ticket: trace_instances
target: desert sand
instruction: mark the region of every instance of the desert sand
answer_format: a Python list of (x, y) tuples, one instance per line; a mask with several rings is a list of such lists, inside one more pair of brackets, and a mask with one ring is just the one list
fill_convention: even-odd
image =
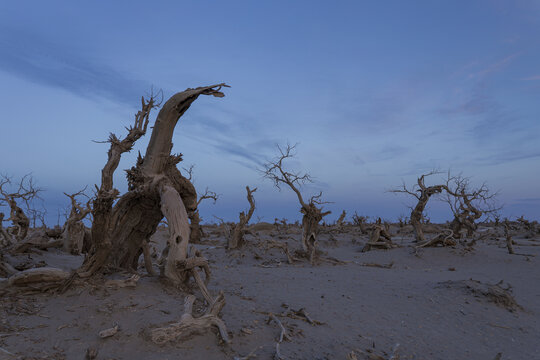
[[(321, 226), (317, 244), (323, 258), (334, 260), (311, 264), (306, 259), (289, 262), (283, 247), (285, 243), (294, 258), (294, 250), (300, 248), (301, 228), (297, 225), (254, 224), (250, 226), (242, 248), (227, 251), (224, 225), (203, 225), (204, 236), (199, 244), (193, 244), (209, 261), (211, 272), (208, 288), (213, 297), (223, 290), (226, 303), (220, 314), (227, 327), (230, 343), (224, 343), (216, 328), (188, 338), (157, 345), (149, 339), (150, 330), (179, 321), (184, 311), (184, 298), (190, 290), (197, 296), (194, 306), (195, 317), (207, 307), (197, 287), (180, 289), (155, 276), (148, 275), (141, 257), (137, 280), (133, 273), (118, 272), (71, 285), (63, 294), (57, 291), (13, 291), (4, 280), (0, 308), (0, 359), (274, 359), (280, 357), (287, 359), (540, 359), (540, 285), (540, 229), (526, 230), (518, 222), (512, 222), (511, 231), (516, 254), (509, 254), (503, 228), (492, 223), (481, 224), (473, 238), (463, 239), (453, 246), (416, 248), (411, 226), (390, 225), (389, 230), (395, 247), (361, 252), (370, 236), (351, 223), (343, 226)], [(4, 258), (19, 270), (43, 266), (55, 267), (70, 271), (82, 265), (84, 255), (74, 256), (55, 248), (40, 250), (34, 248), (16, 255), (5, 254)], [(162, 226), (152, 237), (153, 266), (157, 273), (160, 254), (168, 236), (168, 229)]]

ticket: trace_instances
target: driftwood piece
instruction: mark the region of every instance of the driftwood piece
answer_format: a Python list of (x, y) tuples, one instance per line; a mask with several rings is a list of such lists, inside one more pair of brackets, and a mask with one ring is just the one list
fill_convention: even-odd
[(274, 357), (275, 360), (283, 360), (286, 358), (281, 354), (280, 349), (280, 345), (284, 340), (289, 341), (291, 340), (290, 336), (288, 335), (287, 331), (279, 319), (272, 313), (269, 313), (269, 318), (267, 322), (268, 324), (273, 321), (277, 324), (280, 329), (280, 334), (276, 343)]
[(394, 263), (393, 261), (387, 264), (371, 263), (362, 263), (354, 262), (362, 266), (367, 267), (372, 267), (379, 268), (390, 269), (393, 267)]
[(192, 316), (193, 308), (193, 304), (196, 299), (194, 295), (188, 295), (184, 301), (184, 313), (179, 322), (165, 327), (155, 328), (150, 331), (150, 337), (151, 341), (157, 344), (164, 344), (171, 341), (183, 341), (195, 335), (205, 333), (212, 328), (217, 328), (221, 338), (226, 344), (230, 342), (225, 324), (219, 317), (219, 313), (225, 304), (225, 298), (221, 291), (216, 299), (210, 304), (205, 314), (200, 317), (196, 318)]
[(60, 283), (66, 280), (70, 277), (70, 273), (66, 271), (57, 268), (45, 267), (39, 268), (34, 268), (19, 272), (13, 275), (8, 278), (8, 283), (10, 286), (17, 287), (30, 286), (42, 283), (44, 284), (49, 283)]
[(239, 215), (239, 222), (236, 224), (234, 224), (231, 233), (231, 235), (228, 240), (228, 249), (234, 249), (242, 246), (244, 242), (244, 237), (246, 230), (245, 231), (246, 226), (249, 222), (254, 212), (255, 208), (255, 201), (253, 197), (253, 193), (258, 189), (254, 188), (252, 191), (247, 185), (246, 187), (247, 197), (250, 207), (247, 214), (242, 211)]
[(17, 243), (11, 248), (10, 252), (14, 254), (27, 252), (31, 250), (31, 249), (46, 250), (50, 248), (59, 248), (63, 246), (63, 239), (52, 240), (46, 235), (46, 231), (42, 229), (32, 233), (28, 236), (22, 241)]
[(118, 324), (115, 324), (113, 327), (100, 331), (98, 335), (99, 335), (99, 337), (103, 339), (106, 338), (114, 336), (119, 330), (119, 328)]

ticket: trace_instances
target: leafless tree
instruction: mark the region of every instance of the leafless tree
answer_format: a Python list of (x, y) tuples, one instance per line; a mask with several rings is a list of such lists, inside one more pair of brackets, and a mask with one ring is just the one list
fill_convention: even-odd
[(426, 186), (425, 182), (425, 178), (436, 174), (440, 174), (440, 172), (432, 171), (422, 175), (417, 179), (417, 183), (411, 189), (407, 188), (406, 184), (402, 183), (401, 187), (396, 189), (390, 190), (390, 192), (397, 193), (404, 193), (412, 196), (417, 199), (417, 203), (411, 211), (410, 222), (413, 227), (416, 241), (419, 243), (425, 242), (425, 238), (422, 226), (422, 222), (424, 215), (424, 211), (431, 196), (436, 194), (440, 194), (443, 190), (447, 189), (447, 185), (445, 184)]
[(257, 188), (251, 189), (247, 185), (246, 187), (247, 197), (250, 207), (247, 214), (242, 211), (239, 215), (239, 221), (237, 224), (233, 224), (230, 232), (230, 236), (228, 240), (228, 249), (234, 249), (242, 246), (244, 242), (245, 228), (249, 222), (254, 212), (255, 208), (255, 201), (253, 197), (253, 193), (257, 190)]
[(299, 189), (304, 184), (314, 182), (308, 173), (293, 172), (286, 170), (284, 163), (295, 156), (296, 145), (287, 144), (284, 149), (278, 145), (279, 156), (274, 161), (270, 161), (264, 164), (263, 176), (272, 181), (276, 187), (280, 190), (282, 185), (289, 187), (297, 196), (301, 206), (300, 212), (303, 214), (302, 223), (303, 230), (302, 239), (302, 247), (305, 254), (313, 264), (316, 248), (316, 242), (318, 231), (319, 222), (327, 215), (331, 213), (330, 211), (323, 212), (321, 205), (327, 202), (321, 201), (322, 193), (312, 196), (306, 203)]
[[(39, 198), (39, 193), (43, 190), (36, 186), (36, 185), (30, 173), (21, 178), (17, 185), (13, 182), (12, 178), (6, 175), (0, 175), (0, 205), (8, 205), (10, 208), (10, 216), (7, 220), (12, 222), (13, 226), (15, 227), (14, 234), (17, 241), (23, 240), (27, 235), (30, 224), (29, 218), (18, 204), (17, 201), (21, 201), (25, 204), (27, 208), (30, 208), (30, 203), (35, 199)], [(10, 192), (9, 188), (15, 188), (15, 192)]]
[(367, 221), (369, 217), (369, 216), (358, 215), (356, 211), (355, 210), (355, 214), (352, 217), (353, 223), (354, 225), (359, 227), (362, 234), (366, 235), (368, 230)]
[(141, 110), (136, 114), (134, 125), (128, 129), (128, 134), (122, 141), (112, 133), (109, 138), (110, 147), (106, 164), (102, 171), (102, 179), (92, 206), (93, 221), (91, 231), (92, 251), (78, 272), (79, 276), (89, 276), (99, 271), (108, 265), (128, 269), (136, 268), (144, 243), (154, 233), (163, 216), (167, 219), (169, 234), (167, 253), (163, 266), (162, 274), (174, 283), (181, 284), (187, 281), (194, 272), (196, 267), (186, 268), (190, 235), (188, 212), (196, 210), (197, 204), (197, 194), (191, 182), (181, 174), (176, 165), (182, 160), (182, 155), (171, 155), (173, 133), (179, 119), (200, 95), (224, 96), (220, 90), (226, 84), (220, 84), (194, 89), (188, 89), (172, 96), (162, 107), (155, 122), (145, 156), (139, 155), (136, 165), (127, 171), (128, 185), (129, 191), (117, 200), (119, 193), (113, 186), (113, 175), (123, 153), (131, 150), (135, 142), (146, 133), (151, 110), (159, 105), (153, 96), (149, 100), (141, 99)]
[(490, 191), (485, 182), (475, 189), (471, 184), (470, 178), (460, 175), (449, 177), (447, 184), (447, 196), (445, 200), (449, 205), (454, 217), (450, 225), (451, 230), (456, 238), (460, 238), (464, 229), (467, 237), (472, 237), (477, 227), (476, 222), (484, 216), (488, 217), (496, 214), (503, 207), (498, 205), (496, 200), (498, 193)]
[(87, 187), (73, 194), (63, 193), (70, 199), (71, 205), (70, 213), (65, 223), (63, 233), (62, 232), (63, 246), (64, 250), (73, 254), (79, 254), (83, 251), (85, 243), (87, 251), (90, 244), (90, 234), (86, 230), (83, 220), (91, 211), (91, 199), (88, 199), (84, 207), (81, 205), (77, 199), (78, 196), (87, 197), (84, 193)]

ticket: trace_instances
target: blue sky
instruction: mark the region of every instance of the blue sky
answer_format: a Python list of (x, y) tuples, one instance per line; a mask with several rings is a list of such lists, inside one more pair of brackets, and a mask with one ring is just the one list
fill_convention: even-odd
[[(404, 181), (411, 185), (419, 175), (435, 168), (463, 173), (477, 184), (486, 181), (493, 190), (499, 190), (504, 216), (540, 219), (540, 1), (336, 1), (157, 1), (153, 3), (138, 1), (91, 2), (68, 1), (0, 2), (0, 103), (2, 107), (0, 138), (0, 171), (19, 177), (31, 171), (39, 185), (46, 189), (43, 195), (51, 223), (56, 223), (57, 209), (69, 205), (62, 191), (73, 192), (98, 182), (108, 146), (90, 141), (107, 139), (109, 131), (124, 136), (124, 127), (130, 125), (142, 95), (153, 89), (162, 89), (166, 97), (186, 88), (224, 82), (231, 85), (223, 99), (200, 98), (182, 119), (174, 137), (175, 151), (184, 153), (184, 166), (195, 164), (195, 186), (202, 192), (206, 186), (223, 195), (216, 205), (202, 204), (202, 219), (212, 221), (214, 215), (233, 221), (246, 206), (245, 184), (260, 188), (255, 194), (258, 208), (255, 214), (267, 222), (280, 217), (299, 219), (298, 202), (287, 188), (278, 193), (255, 169), (276, 154), (275, 144), (298, 143), (298, 157), (290, 166), (310, 173), (317, 181), (303, 189), (307, 196), (322, 190), (333, 220), (343, 210), (392, 219), (408, 212), (409, 199), (385, 192)], [(451, 217), (445, 204), (433, 202), (430, 209), (433, 220), (442, 221)], [(145, 149), (149, 136), (140, 140), (134, 151), (122, 160), (119, 170), (132, 166), (138, 150)], [(114, 184), (123, 191), (126, 187), (123, 172), (118, 171)]]

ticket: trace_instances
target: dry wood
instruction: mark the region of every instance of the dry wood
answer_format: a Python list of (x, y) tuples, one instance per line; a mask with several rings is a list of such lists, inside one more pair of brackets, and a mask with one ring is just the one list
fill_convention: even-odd
[(424, 211), (431, 196), (440, 193), (447, 188), (445, 185), (441, 185), (425, 186), (425, 178), (438, 173), (437, 171), (433, 171), (422, 175), (417, 179), (417, 183), (412, 190), (408, 190), (404, 182), (401, 187), (390, 191), (396, 193), (405, 193), (414, 196), (418, 201), (415, 207), (412, 209), (410, 217), (410, 222), (414, 229), (415, 236), (415, 240), (420, 243), (425, 241), (425, 238), (422, 226), (422, 221), (424, 217)]
[(11, 249), (11, 253), (15, 254), (27, 252), (33, 249), (46, 250), (50, 248), (61, 248), (64, 243), (62, 239), (50, 240), (46, 234), (45, 230), (42, 229), (32, 233), (22, 241), (15, 244)]
[(290, 341), (291, 339), (287, 332), (287, 331), (279, 319), (272, 313), (269, 313), (269, 318), (267, 322), (268, 324), (272, 321), (273, 321), (279, 326), (280, 330), (280, 334), (278, 339), (276, 343), (276, 348), (274, 356), (274, 359), (278, 360), (285, 359), (285, 358), (280, 352), (280, 345), (283, 341), (284, 340)]
[(387, 264), (369, 263), (362, 263), (354, 262), (362, 266), (369, 267), (382, 268), (386, 269), (390, 269), (393, 267), (394, 263), (393, 261)]
[(5, 247), (11, 245), (14, 241), (14, 240), (10, 234), (3, 228), (4, 214), (0, 212), (0, 247)]
[(253, 197), (253, 193), (258, 189), (254, 188), (252, 191), (247, 185), (246, 187), (247, 197), (250, 207), (247, 214), (242, 211), (239, 215), (239, 220), (238, 224), (233, 225), (231, 236), (228, 239), (228, 249), (234, 249), (240, 247), (244, 244), (244, 236), (246, 231), (246, 227), (250, 220), (254, 212), (255, 208), (255, 202)]
[(365, 245), (360, 252), (365, 252), (370, 251), (374, 247), (379, 248), (390, 249), (398, 246), (391, 241), (391, 236), (385, 227), (381, 224), (381, 220), (378, 219), (377, 223), (372, 226), (372, 230), (369, 241)]
[(196, 193), (190, 181), (182, 175), (175, 165), (182, 160), (181, 155), (170, 155), (173, 133), (178, 120), (200, 95), (211, 95), (222, 98), (223, 93), (219, 91), (224, 84), (191, 89), (173, 95), (163, 106), (158, 114), (144, 158), (140, 154), (136, 165), (128, 171), (129, 192), (124, 195), (114, 204), (119, 192), (114, 189), (112, 179), (122, 154), (130, 150), (138, 139), (146, 133), (150, 112), (156, 105), (153, 97), (149, 100), (142, 99), (142, 108), (136, 116), (134, 125), (128, 129), (128, 135), (122, 141), (112, 134), (109, 138), (110, 147), (107, 162), (102, 171), (102, 181), (93, 204), (92, 214), (94, 218), (91, 231), (92, 235), (93, 249), (83, 265), (79, 270), (80, 276), (89, 276), (109, 265), (130, 270), (136, 269), (144, 242), (155, 232), (160, 221), (166, 216), (170, 232), (167, 257), (162, 275), (177, 283), (185, 282), (184, 275), (177, 272), (176, 261), (187, 258), (187, 247), (190, 237), (190, 226), (188, 220), (188, 212), (193, 214), (197, 204)]
[(509, 231), (509, 227), (507, 221), (504, 225), (504, 230), (506, 239), (506, 243), (509, 254), (515, 254), (513, 247), (513, 241)]
[(82, 207), (75, 197), (83, 195), (86, 188), (74, 194), (68, 194), (64, 192), (64, 195), (70, 198), (71, 204), (71, 209), (67, 220), (64, 226), (64, 230), (62, 234), (63, 242), (63, 247), (65, 251), (75, 255), (80, 254), (83, 250), (86, 231), (86, 228), (82, 221), (91, 211), (90, 200), (86, 203), (85, 207)]
[(103, 339), (106, 338), (114, 336), (119, 330), (119, 327), (116, 323), (113, 327), (100, 331), (98, 335), (99, 335), (99, 337)]
[(454, 240), (453, 231), (450, 229), (445, 229), (442, 233), (429, 240), (425, 241), (424, 242), (417, 245), (417, 248), (430, 247), (434, 247), (439, 245), (439, 244), (443, 246), (454, 246), (456, 245), (456, 241)]
[(135, 274), (130, 277), (130, 278), (126, 279), (116, 280), (108, 280), (104, 283), (106, 287), (117, 288), (132, 287), (136, 287), (137, 283), (140, 279), (140, 275)]
[(322, 192), (317, 195), (312, 196), (308, 202), (305, 202), (301, 193), (298, 188), (304, 184), (313, 181), (309, 174), (303, 174), (286, 171), (284, 165), (284, 161), (293, 157), (296, 145), (291, 146), (288, 143), (285, 150), (278, 146), (280, 156), (274, 161), (264, 164), (264, 177), (270, 179), (279, 190), (282, 183), (292, 190), (297, 196), (301, 206), (300, 210), (303, 215), (302, 220), (302, 253), (313, 265), (316, 257), (316, 241), (319, 230), (319, 223), (323, 217), (330, 214), (331, 211), (323, 212), (321, 208), (316, 205), (324, 204), (321, 200)]
[(7, 220), (12, 222), (15, 228), (14, 235), (16, 240), (19, 241), (23, 240), (27, 235), (30, 225), (30, 221), (22, 209), (18, 205), (16, 199), (23, 201), (28, 208), (32, 200), (39, 197), (39, 193), (42, 189), (37, 188), (31, 175), (27, 174), (21, 178), (16, 191), (12, 193), (8, 192), (6, 188), (12, 184), (12, 179), (6, 175), (0, 175), (0, 206), (4, 201), (10, 208), (10, 216)]
[(477, 221), (484, 216), (496, 215), (501, 208), (495, 204), (498, 193), (492, 193), (485, 183), (476, 188), (472, 188), (469, 178), (458, 175), (452, 177), (448, 176), (448, 180), (446, 184), (447, 197), (446, 201), (449, 205), (454, 216), (450, 226), (454, 233), (454, 238), (461, 238), (464, 229), (467, 237), (472, 237), (477, 228)]
[(164, 344), (171, 341), (183, 341), (197, 334), (201, 334), (206, 332), (212, 328), (217, 328), (222, 340), (226, 343), (230, 342), (225, 324), (219, 317), (219, 313), (225, 304), (224, 294), (220, 292), (216, 299), (210, 304), (205, 314), (195, 319), (192, 314), (193, 308), (193, 304), (196, 299), (194, 295), (188, 295), (184, 301), (184, 313), (179, 322), (165, 327), (155, 328), (150, 331), (150, 340), (157, 344)]
[(8, 284), (15, 287), (26, 286), (30, 286), (35, 284), (44, 283), (60, 283), (64, 281), (70, 277), (70, 273), (66, 271), (60, 269), (48, 267), (42, 267), (40, 268), (34, 268), (22, 271), (17, 273), (13, 275), (8, 278)]
[(336, 222), (336, 226), (338, 230), (339, 231), (343, 231), (344, 224), (344, 220), (346, 216), (346, 212), (344, 209), (341, 214), (337, 220)]
[(150, 253), (148, 241), (145, 241), (142, 246), (144, 261), (145, 267), (149, 275), (153, 276), (157, 276), (158, 275), (155, 271), (153, 267), (151, 254)]

